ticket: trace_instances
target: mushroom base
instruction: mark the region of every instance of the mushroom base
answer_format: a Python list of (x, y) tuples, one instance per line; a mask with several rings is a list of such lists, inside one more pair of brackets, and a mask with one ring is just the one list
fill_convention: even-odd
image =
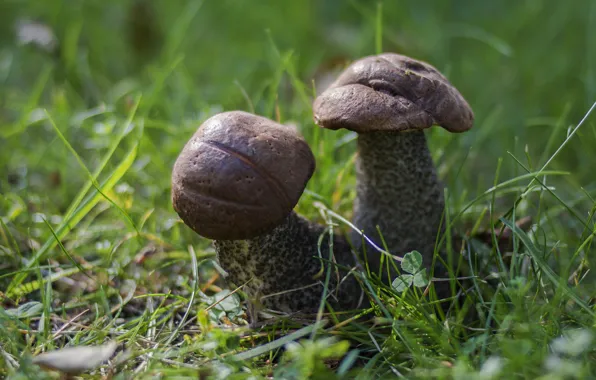
[[(359, 155), (356, 162), (357, 186), (357, 194), (354, 206), (354, 222), (369, 238), (382, 248), (384, 240), (389, 251), (400, 256), (413, 250), (419, 251), (423, 257), (423, 265), (430, 269), (433, 259), (438, 234), (443, 232), (441, 222), (444, 206), (443, 187), (437, 176), (431, 155), (423, 131), (396, 132), (381, 132), (359, 133), (358, 142)], [(380, 269), (380, 254), (367, 244), (366, 251), (370, 269), (377, 274)], [(362, 238), (357, 232), (352, 232), (351, 239), (358, 252), (362, 252)], [(390, 276), (395, 277), (395, 271), (390, 268)], [(377, 225), (382, 233), (382, 241), (377, 230)], [(383, 277), (386, 278), (387, 270), (383, 269)], [(435, 269), (435, 276), (439, 275)]]
[[(269, 309), (285, 312), (302, 312), (307, 313), (316, 312), (320, 304), (329, 258), (329, 239), (328, 235), (322, 240), (320, 260), (318, 250), (318, 240), (325, 231), (325, 227), (315, 224), (292, 212), (281, 224), (268, 233), (249, 240), (216, 240), (215, 245), (221, 266), (228, 272), (230, 280), (237, 285), (246, 284), (244, 290), (254, 303), (260, 304)], [(347, 275), (347, 271), (332, 264), (328, 295), (328, 300), (335, 309), (347, 310), (358, 306), (362, 290), (353, 275)], [(341, 266), (351, 268), (355, 263), (349, 246), (343, 238), (334, 235), (333, 244), (333, 260)]]

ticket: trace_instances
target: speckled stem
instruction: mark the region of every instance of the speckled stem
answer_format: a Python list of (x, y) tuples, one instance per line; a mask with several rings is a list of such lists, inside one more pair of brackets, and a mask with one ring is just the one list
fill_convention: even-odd
[[(356, 164), (357, 182), (357, 193), (354, 209), (354, 222), (370, 238), (382, 248), (382, 243), (376, 228), (378, 224), (384, 240), (391, 253), (399, 256), (416, 249), (423, 255), (423, 263), (428, 269), (432, 263), (436, 238), (439, 231), (444, 206), (443, 187), (438, 179), (432, 158), (423, 131), (410, 131), (406, 132), (373, 132), (360, 134), (358, 138), (358, 156)], [(368, 246), (366, 251), (370, 268), (376, 272), (379, 268), (380, 253)], [(353, 231), (351, 238), (357, 249), (362, 250), (362, 237)]]
[[(248, 283), (244, 289), (253, 302), (259, 303), (270, 309), (286, 312), (315, 312), (319, 306), (326, 274), (322, 269), (323, 264), (328, 269), (329, 249), (329, 238), (327, 233), (321, 244), (321, 260), (317, 249), (320, 236), (325, 232), (325, 227), (315, 224), (292, 212), (282, 223), (269, 233), (247, 240), (224, 240), (214, 241), (221, 266), (228, 272), (230, 280), (238, 286)], [(330, 295), (327, 300), (337, 309), (350, 309), (356, 307), (362, 291), (353, 275), (346, 276), (347, 272), (331, 264), (331, 275), (329, 286)], [(344, 267), (352, 267), (354, 262), (349, 246), (342, 237), (334, 235), (333, 250), (335, 262)], [(277, 293), (283, 293), (275, 296), (269, 296)]]

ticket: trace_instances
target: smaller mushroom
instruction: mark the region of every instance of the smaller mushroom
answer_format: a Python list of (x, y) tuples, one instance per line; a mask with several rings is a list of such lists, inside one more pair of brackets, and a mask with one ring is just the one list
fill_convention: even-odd
[[(184, 222), (201, 236), (215, 240), (215, 246), (221, 266), (228, 272), (230, 280), (238, 286), (246, 284), (244, 289), (253, 302), (261, 303), (268, 308), (286, 312), (311, 312), (317, 310), (323, 292), (321, 271), (329, 257), (328, 237), (321, 246), (322, 261), (319, 257), (318, 241), (326, 228), (310, 222), (292, 211), (314, 171), (315, 161), (309, 146), (295, 130), (262, 117), (239, 111), (217, 114), (204, 122), (184, 147), (174, 166), (172, 176), (172, 199), (174, 208)], [(357, 282), (352, 275), (344, 279), (347, 271), (335, 268), (330, 287), (333, 297), (329, 299), (336, 307), (344, 309), (354, 307), (360, 294)], [(335, 235), (333, 255), (337, 263), (348, 268), (354, 265), (348, 243)]]
[[(354, 223), (378, 244), (383, 245), (377, 231), (377, 225), (390, 251), (400, 255), (416, 249), (422, 253), (424, 262), (428, 268), (432, 262), (438, 234), (445, 232), (441, 221), (444, 210), (443, 186), (438, 179), (430, 151), (427, 145), (424, 130), (436, 124), (451, 132), (463, 132), (473, 127), (473, 113), (469, 105), (458, 91), (439, 71), (429, 64), (401, 55), (388, 53), (363, 58), (352, 63), (327, 90), (316, 99), (313, 107), (315, 122), (322, 127), (334, 130), (344, 128), (358, 133), (358, 157), (356, 163), (357, 191), (354, 209)], [(368, 247), (368, 260), (373, 270), (379, 270), (380, 257), (371, 257), (370, 253), (374, 251)], [(360, 234), (354, 233), (351, 240), (358, 249), (362, 248)], [(435, 275), (445, 273), (445, 268), (435, 267)]]

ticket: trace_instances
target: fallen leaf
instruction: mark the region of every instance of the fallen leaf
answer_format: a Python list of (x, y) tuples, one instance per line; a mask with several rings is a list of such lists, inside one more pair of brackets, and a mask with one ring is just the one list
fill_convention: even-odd
[(48, 352), (39, 355), (33, 358), (33, 363), (38, 365), (43, 368), (57, 371), (68, 374), (76, 374), (90, 370), (98, 367), (112, 356), (118, 346), (114, 340), (104, 345), (98, 346), (85, 346), (69, 347)]

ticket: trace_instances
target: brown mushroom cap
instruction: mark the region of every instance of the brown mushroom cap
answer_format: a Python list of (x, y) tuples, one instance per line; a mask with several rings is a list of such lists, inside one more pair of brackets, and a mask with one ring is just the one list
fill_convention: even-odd
[(185, 223), (201, 236), (221, 240), (235, 240), (252, 238), (270, 230), (281, 223), (294, 208), (315, 168), (315, 160), (309, 147), (302, 137), (292, 128), (281, 125), (263, 117), (239, 111), (217, 114), (204, 122), (184, 147), (174, 166), (172, 176), (172, 199), (174, 208)]
[(463, 132), (473, 127), (474, 116), (470, 106), (454, 86), (434, 67), (426, 63), (399, 54), (387, 53), (381, 55), (365, 57), (352, 63), (338, 78), (334, 83), (315, 100), (313, 107), (315, 122), (320, 126), (331, 129), (345, 128), (360, 133), (372, 131), (392, 131), (421, 130), (437, 124), (452, 132)]

